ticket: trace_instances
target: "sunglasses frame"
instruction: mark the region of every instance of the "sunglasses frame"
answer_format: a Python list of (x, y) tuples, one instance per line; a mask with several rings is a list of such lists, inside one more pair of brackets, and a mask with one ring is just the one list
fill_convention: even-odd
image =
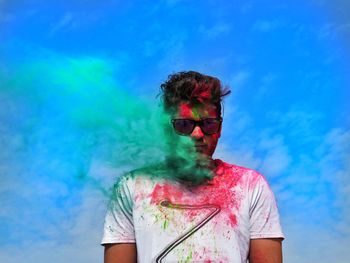
[[(222, 122), (223, 121), (222, 117), (217, 117), (215, 118), (206, 118), (198, 120), (189, 119), (185, 118), (181, 118), (171, 119), (171, 123), (173, 124), (173, 127), (175, 131), (177, 134), (186, 136), (191, 134), (195, 128), (196, 127), (198, 126), (205, 135), (211, 135), (219, 132), (220, 128), (221, 128)], [(174, 124), (176, 120), (188, 120), (194, 123), (192, 130), (188, 133), (182, 133), (176, 130)], [(215, 120), (219, 122), (219, 126), (217, 131), (212, 133), (207, 133), (203, 130), (202, 125), (205, 120), (209, 120), (207, 119)]]

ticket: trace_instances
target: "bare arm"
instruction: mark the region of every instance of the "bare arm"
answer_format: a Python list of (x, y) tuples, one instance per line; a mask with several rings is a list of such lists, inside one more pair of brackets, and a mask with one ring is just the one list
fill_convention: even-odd
[(250, 242), (249, 263), (282, 263), (282, 239), (274, 238), (264, 238), (262, 239), (251, 239)]
[(107, 244), (105, 245), (104, 256), (104, 263), (136, 263), (137, 261), (137, 256), (136, 247), (135, 243), (122, 243), (118, 244)]

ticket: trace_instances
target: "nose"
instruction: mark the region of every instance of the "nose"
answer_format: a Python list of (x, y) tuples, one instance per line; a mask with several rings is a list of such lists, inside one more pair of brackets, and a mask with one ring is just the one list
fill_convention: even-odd
[(204, 134), (199, 126), (196, 126), (192, 132), (190, 136), (195, 139), (198, 140), (204, 137)]

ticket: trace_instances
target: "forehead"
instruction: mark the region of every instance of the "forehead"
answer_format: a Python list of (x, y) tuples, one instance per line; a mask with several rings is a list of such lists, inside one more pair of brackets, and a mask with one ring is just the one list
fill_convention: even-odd
[(178, 109), (176, 113), (176, 117), (183, 118), (190, 118), (197, 119), (207, 117), (218, 117), (217, 110), (216, 106), (212, 104), (193, 104), (186, 102), (181, 102), (178, 107)]

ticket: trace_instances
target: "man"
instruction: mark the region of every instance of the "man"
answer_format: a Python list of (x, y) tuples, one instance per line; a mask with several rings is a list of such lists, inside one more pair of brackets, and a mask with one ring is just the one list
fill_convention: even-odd
[(169, 150), (164, 163), (159, 165), (138, 170), (123, 177), (117, 185), (106, 219), (102, 243), (105, 247), (105, 263), (126, 262), (242, 262), (259, 263), (282, 263), (281, 241), (284, 237), (280, 226), (278, 213), (274, 197), (263, 176), (252, 170), (212, 159), (221, 131), (222, 118), (221, 113), (222, 98), (230, 92), (223, 89), (219, 79), (191, 71), (171, 75), (167, 81), (161, 85), (164, 108), (169, 117), (168, 123), (164, 127), (169, 136), (168, 140)]

